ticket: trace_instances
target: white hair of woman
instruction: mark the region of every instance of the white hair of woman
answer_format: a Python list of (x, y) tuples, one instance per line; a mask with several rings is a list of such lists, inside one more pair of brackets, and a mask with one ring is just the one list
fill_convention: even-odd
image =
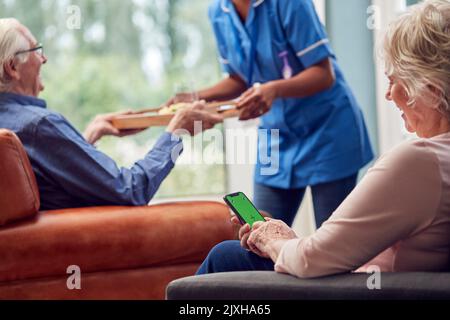
[(428, 106), (438, 110), (450, 120), (450, 2), (446, 0), (429, 0), (416, 5), (390, 25), (384, 43), (384, 57), (388, 76), (394, 76), (402, 83), (409, 97), (408, 105), (413, 108), (418, 98), (426, 98)]
[(22, 26), (20, 22), (13, 18), (4, 18), (0, 20), (0, 92), (7, 92), (9, 88), (9, 80), (4, 71), (4, 65), (16, 59), (17, 63), (25, 63), (28, 58), (29, 54), (16, 55), (17, 51), (28, 50), (30, 47), (30, 42), (27, 38), (28, 30)]

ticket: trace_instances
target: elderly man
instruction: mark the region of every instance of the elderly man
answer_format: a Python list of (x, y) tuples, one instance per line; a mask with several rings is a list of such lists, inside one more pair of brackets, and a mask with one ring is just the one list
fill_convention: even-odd
[(0, 19), (0, 128), (10, 129), (18, 135), (24, 145), (37, 178), (40, 191), (42, 210), (76, 207), (107, 205), (146, 205), (156, 192), (162, 182), (173, 168), (175, 159), (182, 147), (181, 139), (177, 134), (180, 130), (194, 134), (194, 121), (202, 121), (204, 130), (210, 128), (223, 119), (202, 110), (201, 103), (176, 115), (154, 147), (145, 157), (130, 168), (119, 168), (113, 160), (96, 149), (92, 144), (105, 135), (123, 136), (135, 133), (116, 130), (110, 123), (111, 115), (98, 116), (88, 127), (83, 137), (63, 116), (47, 109), (46, 102), (37, 97), (44, 88), (40, 74), (41, 66), (47, 62), (41, 46), (37, 42), (29, 30), (14, 19)]

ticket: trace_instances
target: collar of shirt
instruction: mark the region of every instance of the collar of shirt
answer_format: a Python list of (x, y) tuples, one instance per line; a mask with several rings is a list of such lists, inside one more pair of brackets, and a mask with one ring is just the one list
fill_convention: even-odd
[(47, 106), (46, 101), (41, 99), (30, 96), (21, 95), (13, 93), (0, 93), (0, 105), (15, 104), (17, 104), (23, 106), (34, 106), (43, 108), (47, 108)]

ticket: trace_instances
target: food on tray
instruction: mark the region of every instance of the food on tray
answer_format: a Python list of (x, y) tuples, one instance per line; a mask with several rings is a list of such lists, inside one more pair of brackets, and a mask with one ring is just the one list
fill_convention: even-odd
[(188, 107), (192, 105), (189, 103), (177, 103), (163, 108), (159, 111), (159, 115), (172, 115), (181, 110), (188, 108)]
[[(175, 113), (191, 106), (191, 103), (177, 103), (160, 109), (154, 108), (150, 108), (139, 111), (134, 114), (118, 116), (112, 119), (113, 126), (118, 129), (142, 129), (150, 127), (159, 127), (168, 125)], [(213, 102), (207, 104), (205, 110), (211, 112), (220, 114), (224, 119), (236, 117), (239, 115), (239, 110), (236, 110), (236, 103), (233, 101), (226, 101), (224, 102)]]

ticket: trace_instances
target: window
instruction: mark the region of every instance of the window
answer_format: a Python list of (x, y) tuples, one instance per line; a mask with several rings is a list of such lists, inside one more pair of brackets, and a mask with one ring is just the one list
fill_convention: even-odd
[[(197, 88), (212, 84), (220, 78), (220, 69), (217, 62), (214, 40), (207, 16), (208, 0), (132, 0), (128, 1), (114, 0), (103, 1), (95, 0), (0, 0), (0, 11), (3, 16), (15, 17), (28, 27), (38, 40), (44, 44), (49, 61), (42, 69), (46, 89), (42, 95), (51, 109), (61, 113), (82, 132), (95, 115), (122, 110), (159, 106), (166, 101), (180, 88)], [(216, 164), (178, 165), (164, 183), (156, 197), (175, 197), (225, 193), (225, 167), (218, 160)], [(136, 137), (122, 139), (106, 138), (99, 143), (99, 149), (113, 157), (119, 165), (128, 166), (145, 155), (165, 128), (149, 129)], [(192, 140), (186, 139), (186, 148), (182, 157), (191, 158), (196, 151), (189, 148)], [(216, 158), (224, 157), (221, 149)]]
[[(393, 102), (386, 101), (385, 96), (388, 86), (388, 81), (384, 73), (384, 63), (378, 56), (376, 69), (377, 79), (377, 104), (378, 116), (379, 136), (380, 152), (383, 153), (407, 139), (415, 136), (406, 132), (403, 121), (399, 115), (401, 113), (394, 107)], [(386, 28), (390, 22), (407, 9), (407, 5), (413, 4), (418, 1), (395, 0), (391, 1), (379, 0), (374, 0), (374, 4), (380, 9), (379, 15), (381, 28), (375, 31), (375, 37), (377, 52), (379, 51), (385, 34)]]

